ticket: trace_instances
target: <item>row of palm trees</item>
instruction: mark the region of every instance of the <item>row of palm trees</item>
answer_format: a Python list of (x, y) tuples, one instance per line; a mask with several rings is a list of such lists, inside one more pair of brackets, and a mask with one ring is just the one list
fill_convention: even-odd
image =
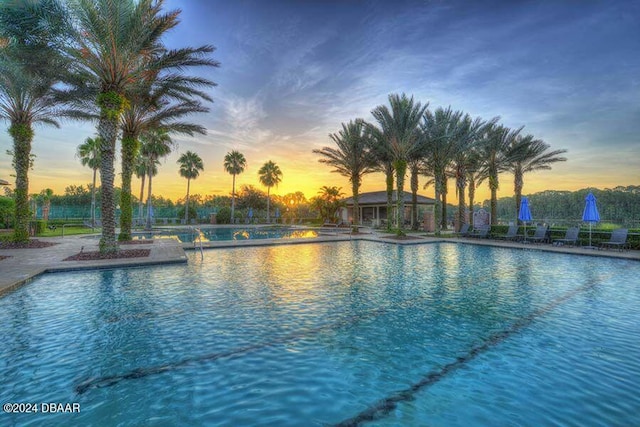
[[(226, 154), (224, 160), (224, 169), (233, 176), (232, 183), (232, 190), (231, 219), (235, 219), (235, 197), (236, 199), (235, 187), (236, 175), (241, 174), (247, 167), (246, 159), (243, 154), (236, 150), (233, 150)], [(260, 183), (267, 187), (267, 222), (270, 222), (270, 189), (279, 184), (282, 180), (282, 172), (277, 164), (269, 160), (259, 169), (258, 174)]]
[[(145, 182), (148, 177), (147, 208), (147, 217), (146, 222), (147, 228), (151, 228), (152, 214), (151, 204), (152, 184), (152, 179), (158, 172), (159, 159), (170, 153), (172, 142), (165, 131), (155, 131), (143, 134), (140, 138), (141, 144), (140, 149), (133, 166), (133, 171), (141, 181), (138, 211), (138, 217), (141, 221), (143, 217), (143, 206)], [(99, 137), (85, 139), (84, 143), (78, 147), (76, 155), (80, 160), (83, 166), (87, 166), (92, 169), (93, 173), (91, 201), (91, 223), (95, 226), (95, 217), (96, 199), (95, 194), (97, 173), (100, 168), (100, 146), (101, 142)], [(188, 151), (178, 157), (179, 175), (187, 179), (187, 187), (185, 213), (185, 222), (188, 221), (190, 186), (191, 180), (199, 177), (200, 172), (204, 170), (204, 164), (200, 156), (196, 152)]]
[(148, 153), (152, 168), (156, 159), (170, 150), (170, 133), (180, 133), (190, 135), (206, 133), (204, 127), (183, 120), (187, 115), (209, 111), (203, 102), (212, 100), (203, 90), (216, 85), (212, 81), (184, 73), (191, 67), (217, 67), (219, 63), (210, 58), (214, 46), (193, 48), (169, 49), (162, 43), (162, 37), (179, 23), (179, 11), (163, 12), (163, 0), (81, 0), (70, 2), (55, 0), (4, 2), (0, 5), (0, 117), (9, 121), (9, 131), (14, 143), (16, 218), (14, 241), (28, 240), (28, 171), (34, 123), (56, 124), (55, 117), (63, 116), (97, 123), (99, 147), (99, 170), (102, 188), (101, 204), (103, 225), (100, 246), (102, 252), (113, 252), (118, 250), (115, 232), (114, 164), (117, 139), (121, 140), (122, 182), (120, 240), (130, 240), (132, 227), (131, 179), (141, 140), (146, 139), (161, 151)]
[[(511, 129), (498, 123), (498, 117), (487, 120), (472, 117), (464, 112), (440, 107), (432, 111), (425, 105), (404, 94), (392, 94), (388, 96), (389, 105), (380, 105), (372, 110), (373, 122), (357, 119), (344, 124), (339, 132), (329, 135), (338, 148), (326, 147), (312, 151), (322, 157), (318, 160), (331, 166), (351, 182), (354, 202), (354, 223), (359, 223), (358, 195), (363, 176), (375, 172), (382, 172), (386, 175), (387, 212), (391, 212), (394, 183), (398, 194), (394, 222), (399, 231), (404, 227), (404, 177), (409, 174), (413, 201), (412, 224), (417, 227), (417, 196), (420, 176), (426, 176), (435, 189), (435, 203), (436, 234), (440, 233), (446, 218), (446, 200), (448, 179), (454, 179), (458, 203), (458, 223), (471, 222), (476, 187), (486, 181), (491, 192), (491, 223), (497, 223), (497, 195), (500, 173), (509, 172), (514, 175), (514, 189), (516, 196), (516, 216), (520, 205), (525, 173), (552, 168), (551, 164), (567, 160), (562, 156), (567, 150), (551, 150), (549, 144), (529, 134), (523, 134), (523, 128)], [(467, 194), (470, 208), (469, 218), (465, 218)]]

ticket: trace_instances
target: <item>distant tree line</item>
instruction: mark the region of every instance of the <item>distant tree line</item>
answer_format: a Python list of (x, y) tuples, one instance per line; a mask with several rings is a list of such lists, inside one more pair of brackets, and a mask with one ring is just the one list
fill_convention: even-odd
[[(585, 204), (585, 197), (590, 191), (596, 196), (598, 209), (602, 223), (613, 223), (623, 226), (638, 227), (640, 223), (640, 186), (618, 186), (611, 189), (587, 188), (575, 191), (559, 191), (549, 190), (529, 195), (529, 202), (534, 220), (550, 223), (580, 223)], [(498, 217), (501, 222), (515, 221), (516, 216), (514, 205), (514, 197), (504, 197), (498, 199)], [(486, 200), (483, 205), (486, 210), (489, 204)]]

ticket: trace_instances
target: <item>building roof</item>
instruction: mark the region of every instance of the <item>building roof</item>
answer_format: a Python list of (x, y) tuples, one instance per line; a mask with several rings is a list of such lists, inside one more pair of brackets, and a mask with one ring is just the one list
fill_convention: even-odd
[[(358, 202), (360, 206), (365, 205), (386, 205), (387, 201), (387, 195), (386, 191), (378, 191), (374, 192), (368, 192), (359, 194)], [(435, 200), (431, 198), (420, 195), (417, 195), (417, 200), (418, 204), (424, 204), (431, 205), (435, 204)], [(412, 193), (404, 191), (404, 203), (412, 203)], [(345, 203), (348, 207), (353, 205), (353, 197), (345, 198)], [(397, 202), (396, 191), (393, 191), (393, 202)]]

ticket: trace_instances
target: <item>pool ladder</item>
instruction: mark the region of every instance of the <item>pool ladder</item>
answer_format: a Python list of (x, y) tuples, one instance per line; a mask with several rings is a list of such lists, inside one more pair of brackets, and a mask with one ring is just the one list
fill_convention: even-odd
[(198, 228), (192, 227), (192, 229), (194, 236), (193, 244), (194, 246), (194, 251), (196, 248), (196, 238), (199, 243), (199, 247), (201, 255), (201, 260), (205, 259), (204, 258), (203, 252), (202, 237), (202, 233), (200, 229)]

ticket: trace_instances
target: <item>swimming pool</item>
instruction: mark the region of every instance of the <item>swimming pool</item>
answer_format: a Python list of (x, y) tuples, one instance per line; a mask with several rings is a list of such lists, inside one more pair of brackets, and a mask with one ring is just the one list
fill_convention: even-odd
[(379, 426), (420, 425), (439, 426), (640, 425), (638, 384), (640, 380), (640, 262), (444, 243), (403, 247), (372, 242), (356, 241), (204, 251), (204, 262), (191, 253), (190, 264), (152, 268), (47, 274), (0, 300), (0, 352), (1, 402), (79, 402), (80, 414), (1, 414), (2, 424), (46, 423), (50, 425), (355, 425), (359, 423)]
[(319, 236), (317, 231), (308, 229), (288, 227), (274, 227), (267, 226), (263, 227), (203, 227), (194, 229), (184, 228), (164, 229), (158, 230), (148, 233), (134, 233), (134, 239), (169, 238), (174, 238), (185, 243), (192, 243), (197, 236), (197, 230), (200, 230), (200, 237), (203, 242), (212, 241), (248, 240), (259, 239), (288, 239), (311, 238)]

